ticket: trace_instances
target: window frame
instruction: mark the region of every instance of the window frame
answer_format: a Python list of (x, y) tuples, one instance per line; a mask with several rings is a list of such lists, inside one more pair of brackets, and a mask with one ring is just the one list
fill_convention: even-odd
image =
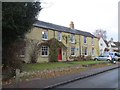
[[(75, 51), (75, 47), (71, 47), (71, 56), (75, 56), (76, 55)], [(72, 55), (72, 53), (73, 53), (73, 54)]]
[(62, 32), (58, 32), (58, 41), (62, 41)]
[[(42, 46), (41, 49), (41, 56), (46, 57), (48, 57), (49, 53), (49, 47), (47, 46)], [(45, 55), (46, 52), (48, 53), (46, 54)], [(47, 51), (45, 51), (46, 49)], [(43, 50), (44, 50), (44, 51), (43, 52)], [(43, 54), (44, 52), (44, 55)]]
[(71, 34), (71, 43), (75, 43), (75, 34)]
[[(48, 40), (48, 30), (44, 30), (44, 31), (42, 31), (42, 40)], [(45, 36), (45, 34), (47, 35)], [(45, 38), (46, 37), (46, 38)]]
[(87, 56), (88, 54), (88, 49), (89, 48), (85, 47), (85, 54), (83, 55)]

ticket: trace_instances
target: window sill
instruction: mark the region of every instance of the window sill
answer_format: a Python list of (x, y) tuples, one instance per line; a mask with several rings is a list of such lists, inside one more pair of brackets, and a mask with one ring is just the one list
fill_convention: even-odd
[(74, 57), (77, 55), (70, 55)]
[(84, 45), (87, 45), (87, 43), (84, 43)]
[(42, 58), (48, 58), (48, 55), (41, 55)]
[(61, 40), (57, 40), (61, 42), (63, 41)]
[(43, 39), (41, 40), (49, 40), (47, 39), (41, 38)]
[(73, 44), (75, 44), (75, 42), (70, 42)]

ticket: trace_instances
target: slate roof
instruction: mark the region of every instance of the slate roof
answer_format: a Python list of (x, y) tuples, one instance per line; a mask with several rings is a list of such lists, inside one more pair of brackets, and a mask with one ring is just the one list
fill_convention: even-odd
[(75, 29), (73, 29), (66, 27), (54, 24), (42, 21), (38, 21), (40, 20), (36, 21), (33, 25), (33, 26), (42, 28), (46, 29), (50, 29), (55, 31), (64, 32), (70, 33), (73, 34), (84, 35), (82, 36), (97, 38), (95, 36), (88, 32), (83, 31)]
[(109, 46), (107, 40), (104, 40), (105, 44), (106, 42), (107, 48)]

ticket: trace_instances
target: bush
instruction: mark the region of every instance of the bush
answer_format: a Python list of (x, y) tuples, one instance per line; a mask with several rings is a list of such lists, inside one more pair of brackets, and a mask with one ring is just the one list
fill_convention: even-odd
[(92, 56), (91, 55), (87, 55), (89, 56), (86, 56), (86, 60), (92, 60)]
[(6, 78), (4, 79), (9, 78), (15, 75), (15, 71), (16, 69), (20, 69), (22, 72), (22, 61), (20, 57), (20, 53), (21, 49), (20, 42), (17, 42), (13, 43), (13, 44), (8, 47), (10, 48), (4, 48), (3, 52), (3, 56), (2, 61), (3, 59), (2, 65), (3, 63), (2, 71), (3, 69), (2, 73), (3, 71), (3, 77)]
[(70, 56), (69, 58), (74, 60), (75, 61), (83, 61), (88, 60), (92, 60), (92, 59), (91, 55), (87, 56), (82, 55), (75, 57)]

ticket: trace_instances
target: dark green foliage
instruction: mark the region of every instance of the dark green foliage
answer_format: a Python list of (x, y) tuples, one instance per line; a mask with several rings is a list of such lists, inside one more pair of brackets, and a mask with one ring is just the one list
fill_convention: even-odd
[(2, 34), (3, 34), (2, 36), (3, 42), (2, 40), (3, 46), (6, 45), (4, 46), (8, 45), (13, 42), (17, 39), (25, 36), (24, 35), (24, 34), (29, 31), (32, 25), (35, 21), (36, 20), (35, 18), (40, 10), (41, 10), (40, 3), (38, 2), (3, 2), (2, 5), (2, 31), (3, 29)]
[(18, 43), (21, 38), (24, 38), (25, 33), (29, 31), (30, 29), (31, 27), (32, 29), (32, 25), (36, 20), (36, 18), (35, 18), (40, 10), (41, 10), (40, 2), (3, 2), (2, 5), (2, 62), (6, 68), (6, 66), (9, 67), (13, 67), (14, 69), (16, 68), (20, 68), (19, 66), (21, 63), (19, 59), (17, 58), (18, 56), (17, 51), (21, 50), (19, 48), (19, 44), (16, 44), (17, 41)]
[(61, 48), (64, 50), (66, 50), (66, 46), (61, 42), (60, 43), (57, 39), (53, 38), (43, 43), (39, 44), (39, 48), (40, 47), (43, 45), (45, 45), (49, 47), (49, 61), (52, 62), (57, 62), (58, 60), (58, 49)]

